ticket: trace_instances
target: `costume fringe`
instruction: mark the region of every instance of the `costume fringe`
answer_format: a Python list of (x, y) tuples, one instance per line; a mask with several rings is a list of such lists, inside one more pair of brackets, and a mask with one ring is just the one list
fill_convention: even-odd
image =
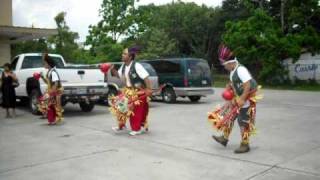
[[(235, 105), (232, 105), (231, 102), (226, 102), (222, 107), (220, 106), (215, 107), (214, 111), (209, 113), (208, 114), (208, 120), (211, 124), (212, 122), (212, 127), (216, 130), (224, 133), (224, 138), (228, 139), (233, 127), (235, 119), (236, 119), (240, 111), (240, 108)], [(247, 144), (249, 143), (249, 138), (251, 135), (255, 135), (257, 131), (255, 126), (256, 108), (256, 103), (264, 97), (260, 94), (261, 86), (258, 86), (258, 88), (256, 92), (252, 93), (248, 99), (248, 100), (250, 104), (248, 112), (249, 117), (249, 121), (248, 125), (244, 128), (242, 135), (242, 143)], [(234, 98), (238, 98), (240, 97), (236, 97)]]
[[(127, 121), (130, 117), (134, 115), (133, 111), (135, 106), (139, 106), (142, 102), (139, 98), (139, 89), (133, 88), (125, 88), (120, 91), (122, 92), (116, 96), (110, 97), (111, 102), (111, 106), (109, 109), (111, 113), (115, 116), (118, 122), (119, 127), (125, 125)], [(146, 119), (145, 127), (148, 127), (148, 123)]]

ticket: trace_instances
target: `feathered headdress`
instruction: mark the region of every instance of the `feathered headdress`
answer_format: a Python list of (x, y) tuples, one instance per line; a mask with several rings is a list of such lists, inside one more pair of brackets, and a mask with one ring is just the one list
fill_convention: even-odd
[(237, 61), (236, 57), (235, 57), (233, 52), (226, 46), (223, 44), (222, 43), (219, 47), (218, 53), (219, 57), (219, 60), (222, 65), (223, 65), (233, 62), (237, 62)]

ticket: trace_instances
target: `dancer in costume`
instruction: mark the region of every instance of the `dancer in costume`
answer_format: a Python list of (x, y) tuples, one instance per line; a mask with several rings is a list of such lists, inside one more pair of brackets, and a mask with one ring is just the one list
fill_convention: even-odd
[(111, 71), (113, 76), (119, 77), (124, 83), (126, 87), (121, 90), (120, 94), (112, 98), (111, 102), (112, 102), (110, 110), (116, 117), (118, 122), (118, 126), (111, 128), (117, 132), (123, 130), (125, 127), (125, 125), (128, 118), (130, 121), (131, 131), (129, 134), (134, 136), (143, 133), (144, 131), (148, 131), (148, 123), (147, 118), (149, 111), (148, 97), (152, 94), (151, 85), (149, 78), (149, 74), (143, 66), (139, 63), (134, 60), (136, 56), (139, 48), (133, 47), (134, 48), (125, 49), (123, 50), (122, 57), (123, 64), (118, 71), (112, 67)]
[(47, 70), (48, 68), (48, 72), (45, 78), (42, 75), (42, 78), (47, 85), (47, 89), (46, 93), (42, 97), (40, 103), (40, 109), (47, 117), (49, 126), (50, 125), (54, 125), (63, 121), (63, 110), (61, 104), (61, 98), (63, 91), (63, 87), (62, 87), (60, 78), (57, 71), (55, 67), (55, 63), (51, 57), (46, 54), (45, 54), (43, 60), (44, 58), (44, 65)]
[(230, 72), (230, 81), (226, 88), (235, 93), (235, 95), (233, 99), (225, 104), (222, 108), (219, 108), (213, 112), (209, 114), (209, 121), (213, 122), (213, 126), (217, 129), (223, 132), (223, 136), (217, 136), (213, 135), (213, 139), (224, 146), (227, 145), (229, 136), (232, 130), (234, 123), (234, 121), (236, 118), (240, 127), (241, 135), (241, 143), (239, 148), (238, 148), (233, 152), (238, 153), (245, 153), (250, 151), (249, 140), (250, 135), (254, 134), (255, 128), (256, 102), (257, 98), (256, 96), (256, 92), (258, 88), (256, 81), (252, 77), (247, 68), (239, 63), (237, 59), (232, 52), (226, 46), (222, 45), (219, 50), (219, 59), (224, 68)]

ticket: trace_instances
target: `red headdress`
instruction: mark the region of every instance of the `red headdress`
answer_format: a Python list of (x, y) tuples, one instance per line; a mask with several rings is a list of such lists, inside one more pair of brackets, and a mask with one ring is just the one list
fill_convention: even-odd
[(237, 62), (237, 61), (236, 57), (235, 57), (233, 52), (226, 46), (223, 44), (222, 43), (219, 47), (218, 53), (219, 57), (219, 60), (222, 65), (224, 65), (231, 62)]

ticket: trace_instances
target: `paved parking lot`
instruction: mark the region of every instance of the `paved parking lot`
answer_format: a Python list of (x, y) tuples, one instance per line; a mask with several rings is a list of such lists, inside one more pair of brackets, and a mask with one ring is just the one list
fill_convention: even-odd
[(241, 180), (250, 179), (254, 180), (313, 179), (320, 179), (320, 112), (320, 92), (279, 91), (264, 90), (265, 99), (258, 105), (257, 120), (258, 134), (252, 138), (251, 153), (238, 155), (234, 154), (233, 150), (238, 147), (240, 138), (237, 123), (231, 136), (230, 144), (225, 148), (212, 141), (211, 136), (214, 132), (207, 121), (207, 112), (222, 101), (220, 96), (222, 89), (216, 89), (216, 94), (202, 99), (200, 103), (194, 104), (182, 99), (177, 104), (166, 104), (159, 102), (151, 102), (150, 133), (132, 138), (127, 133), (115, 134), (110, 130), (115, 121), (105, 106), (97, 106), (92, 113), (84, 113), (76, 106), (70, 105), (66, 106), (65, 121), (63, 125), (52, 127), (47, 126), (45, 121), (36, 116), (31, 115), (25, 107), (18, 107), (18, 117), (14, 119), (4, 119), (4, 110), (0, 109), (0, 180), (55, 180), (59, 179), (96, 180), (116, 179), (121, 180), (146, 180), (155, 179), (184, 180), (207, 179), (224, 180), (233, 179)]

